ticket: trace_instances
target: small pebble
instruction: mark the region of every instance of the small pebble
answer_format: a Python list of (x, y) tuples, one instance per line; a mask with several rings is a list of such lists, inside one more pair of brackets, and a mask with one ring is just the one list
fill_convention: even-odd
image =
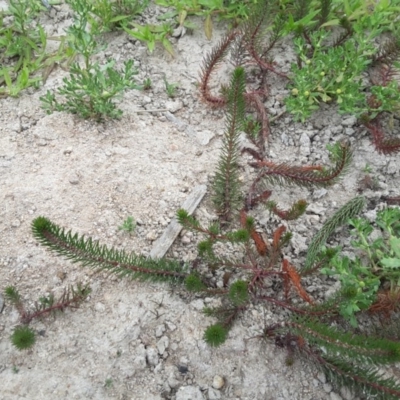
[(13, 228), (16, 228), (20, 226), (21, 224), (21, 222), (17, 219), (13, 221), (11, 225)]
[(224, 378), (218, 375), (215, 375), (213, 379), (212, 387), (219, 390), (220, 389), (224, 386), (225, 383)]

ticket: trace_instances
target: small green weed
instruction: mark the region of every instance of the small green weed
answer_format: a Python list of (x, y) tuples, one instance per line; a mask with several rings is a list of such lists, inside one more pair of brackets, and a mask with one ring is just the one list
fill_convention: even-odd
[(119, 230), (121, 230), (125, 231), (129, 233), (133, 233), (136, 228), (136, 224), (133, 218), (134, 217), (128, 216), (121, 226), (118, 227)]
[[(131, 36), (141, 41), (146, 43), (147, 46), (150, 53), (154, 51), (156, 43), (161, 43), (166, 51), (172, 56), (174, 57), (174, 53), (171, 42), (168, 39), (171, 35), (173, 31), (171, 24), (167, 23), (160, 25), (154, 25), (148, 24), (144, 26), (136, 23), (131, 22), (130, 24), (124, 24), (123, 29)], [(130, 29), (129, 27), (133, 28), (135, 29)]]
[(363, 172), (368, 173), (372, 173), (372, 168), (367, 162), (362, 170)]
[(152, 82), (150, 78), (145, 78), (143, 82), (143, 90), (150, 90), (152, 87)]
[(178, 86), (178, 84), (174, 83), (169, 83), (165, 77), (164, 76), (164, 80), (166, 92), (168, 96), (168, 97), (172, 98), (176, 97), (176, 90)]
[(111, 388), (113, 385), (113, 380), (111, 378), (107, 378), (105, 381), (104, 386), (106, 388)]

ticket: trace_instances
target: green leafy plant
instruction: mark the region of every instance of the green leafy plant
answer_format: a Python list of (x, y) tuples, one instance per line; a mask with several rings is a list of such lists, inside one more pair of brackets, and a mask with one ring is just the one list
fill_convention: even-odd
[(155, 50), (156, 43), (161, 43), (166, 51), (174, 58), (174, 51), (171, 43), (168, 38), (171, 36), (173, 30), (171, 25), (169, 23), (165, 23), (161, 25), (154, 25), (148, 24), (144, 26), (133, 22), (129, 24), (124, 24), (123, 29), (131, 36), (141, 41), (146, 43), (146, 44), (151, 54)]
[(118, 227), (119, 230), (123, 230), (129, 233), (133, 233), (136, 228), (136, 224), (133, 218), (134, 217), (128, 216), (121, 226)]
[(77, 114), (86, 119), (90, 118), (100, 121), (106, 118), (119, 118), (122, 114), (122, 110), (118, 109), (113, 99), (119, 97), (121, 93), (129, 88), (140, 88), (133, 80), (133, 76), (137, 73), (133, 66), (133, 61), (128, 61), (124, 63), (124, 69), (120, 72), (114, 68), (114, 61), (108, 61), (106, 65), (91, 64), (89, 69), (83, 68), (76, 63), (71, 66), (69, 78), (63, 78), (64, 85), (57, 90), (57, 94), (64, 96), (65, 102), (59, 102), (55, 94), (48, 91), (45, 96), (39, 97), (42, 102), (42, 107), (49, 113), (56, 111), (66, 111), (73, 114)]
[(326, 274), (339, 276), (343, 298), (340, 311), (342, 315), (349, 319), (353, 326), (357, 326), (355, 315), (358, 311), (368, 309), (373, 311), (378, 310), (388, 313), (397, 309), (400, 304), (400, 208), (387, 208), (378, 212), (375, 223), (383, 232), (378, 238), (372, 239), (371, 235), (374, 230), (373, 224), (364, 218), (353, 218), (348, 221), (353, 228), (352, 235), (356, 237), (352, 242), (353, 247), (361, 250), (364, 257), (357, 256), (353, 259), (341, 255), (338, 251), (329, 261), (328, 265), (320, 271)]
[(115, 0), (111, 1), (107, 0), (87, 0), (90, 6), (90, 16), (89, 20), (91, 27), (91, 33), (98, 33), (112, 31), (121, 28), (124, 23), (130, 20), (135, 16), (142, 13), (147, 7), (149, 3), (149, 0)]
[(4, 23), (2, 13), (0, 13), (0, 97), (17, 96), (24, 89), (31, 87), (37, 88), (42, 81), (46, 79), (46, 74), (40, 74), (40, 72), (52, 66), (56, 61), (61, 62), (64, 58), (63, 51), (58, 51), (52, 54), (46, 52), (47, 40), (47, 36), (43, 27), (39, 22), (35, 21), (36, 17), (45, 9), (40, 1), (32, 0), (10, 0), (7, 12), (11, 17), (10, 22)]
[(90, 118), (101, 121), (107, 118), (120, 118), (123, 110), (118, 109), (113, 99), (120, 97), (125, 90), (140, 87), (132, 79), (137, 73), (132, 60), (124, 62), (124, 69), (120, 71), (114, 68), (115, 60), (109, 60), (102, 66), (98, 62), (92, 63), (91, 56), (101, 50), (102, 46), (99, 45), (93, 34), (87, 31), (87, 19), (90, 8), (88, 4), (74, 0), (69, 1), (75, 12), (74, 21), (72, 26), (68, 28), (68, 40), (72, 49), (84, 57), (84, 68), (77, 62), (71, 65), (69, 78), (64, 78), (62, 87), (58, 89), (56, 93), (64, 97), (65, 101), (59, 101), (54, 92), (47, 91), (46, 95), (41, 97), (42, 106), (48, 114), (57, 111), (65, 111), (79, 115), (84, 119)]
[(156, 4), (166, 7), (172, 8), (172, 10), (168, 11), (158, 19), (176, 18), (178, 24), (192, 29), (194, 25), (186, 19), (190, 15), (200, 16), (204, 18), (204, 31), (208, 39), (211, 39), (213, 30), (213, 17), (215, 16), (221, 19), (227, 19), (232, 21), (235, 26), (238, 22), (247, 18), (250, 12), (250, 6), (258, 2), (254, 0), (197, 0), (156, 0)]
[(84, 301), (91, 291), (90, 286), (78, 284), (75, 288), (72, 286), (65, 290), (61, 297), (56, 300), (52, 294), (39, 298), (39, 301), (35, 303), (35, 311), (27, 311), (22, 301), (21, 295), (14, 286), (8, 286), (4, 291), (6, 299), (10, 301), (15, 306), (19, 313), (22, 325), (16, 327), (11, 336), (11, 340), (14, 346), (19, 350), (23, 350), (31, 348), (34, 344), (36, 340), (35, 331), (28, 326), (31, 321), (35, 319), (42, 318), (46, 316), (52, 315), (69, 307), (74, 308)]

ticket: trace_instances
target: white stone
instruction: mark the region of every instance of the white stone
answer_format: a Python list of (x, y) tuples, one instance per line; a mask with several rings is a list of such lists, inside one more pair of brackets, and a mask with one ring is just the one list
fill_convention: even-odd
[(223, 387), (225, 383), (224, 378), (218, 375), (215, 375), (213, 379), (212, 387), (219, 390)]

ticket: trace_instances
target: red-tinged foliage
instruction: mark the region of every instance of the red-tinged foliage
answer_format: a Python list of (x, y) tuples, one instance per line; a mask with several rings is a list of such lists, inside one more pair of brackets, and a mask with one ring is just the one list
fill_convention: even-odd
[(282, 270), (286, 276), (285, 279), (285, 286), (286, 284), (285, 291), (286, 295), (289, 293), (290, 284), (292, 284), (301, 298), (305, 301), (310, 304), (314, 304), (314, 302), (311, 298), (307, 293), (301, 284), (301, 278), (296, 269), (291, 265), (287, 259), (283, 259), (282, 264)]
[(270, 207), (270, 211), (271, 211), (282, 219), (287, 221), (292, 220), (294, 220), (298, 218), (304, 213), (306, 209), (307, 203), (305, 200), (300, 200), (293, 204), (293, 206), (288, 210), (283, 210), (277, 207), (275, 203), (271, 202), (272, 206)]
[(255, 195), (252, 193), (248, 193), (250, 194), (246, 197), (245, 206), (245, 210), (247, 211), (253, 208), (257, 205), (262, 202), (265, 202), (271, 196), (272, 192), (273, 191), (267, 190), (259, 194)]
[(251, 232), (251, 237), (253, 240), (255, 244), (257, 251), (259, 255), (264, 256), (267, 254), (268, 248), (266, 243), (263, 238), (261, 234), (257, 232), (253, 229)]
[(382, 200), (387, 202), (387, 204), (394, 205), (400, 205), (400, 196), (392, 196), (394, 197), (388, 196), (382, 196), (381, 198)]
[(377, 292), (377, 299), (370, 307), (368, 311), (375, 313), (383, 313), (388, 319), (391, 313), (400, 310), (400, 290), (396, 290), (392, 291), (390, 290), (385, 290)]
[(387, 154), (394, 153), (400, 150), (400, 138), (392, 137), (386, 138), (382, 127), (378, 118), (375, 119), (364, 123), (364, 124), (372, 136), (375, 147), (380, 153)]
[(273, 235), (273, 247), (275, 251), (279, 251), (280, 249), (280, 243), (282, 235), (286, 230), (285, 226), (279, 226), (275, 231)]

